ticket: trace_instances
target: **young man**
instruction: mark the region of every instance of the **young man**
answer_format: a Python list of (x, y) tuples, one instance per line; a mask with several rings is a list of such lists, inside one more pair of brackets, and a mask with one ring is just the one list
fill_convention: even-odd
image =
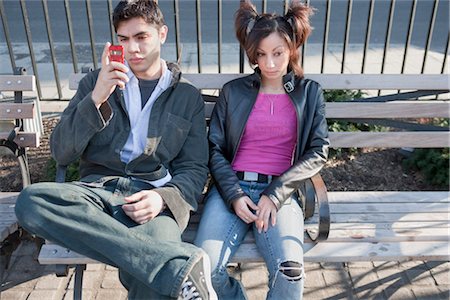
[(67, 165), (79, 157), (81, 181), (68, 183), (39, 183), (31, 185), (20, 194), (16, 207), (17, 218), (26, 230), (70, 248), (79, 253), (119, 268), (120, 280), (128, 290), (130, 299), (216, 299), (209, 275), (209, 259), (199, 248), (181, 241), (181, 233), (187, 225), (190, 211), (197, 209), (197, 202), (206, 180), (208, 155), (203, 100), (196, 88), (183, 81), (178, 66), (167, 63), (160, 58), (160, 51), (168, 30), (159, 7), (153, 0), (120, 1), (114, 10), (113, 21), (119, 42), (124, 48), (125, 64), (109, 60), (109, 42), (104, 46), (101, 69), (87, 74), (81, 81), (77, 92), (64, 112), (51, 137), (51, 153), (59, 165)]

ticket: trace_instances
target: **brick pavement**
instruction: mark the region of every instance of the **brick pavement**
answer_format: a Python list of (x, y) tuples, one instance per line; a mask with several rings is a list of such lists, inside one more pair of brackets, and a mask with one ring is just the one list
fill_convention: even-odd
[[(330, 263), (307, 263), (305, 267), (306, 271), (306, 277), (304, 295), (304, 300), (315, 299), (428, 299), (433, 300), (440, 299), (445, 300), (449, 299), (450, 281), (450, 262), (384, 262)], [(0, 296), (0, 300), (73, 300), (73, 268), (67, 277), (55, 277), (53, 266), (40, 266), (36, 260), (38, 253), (36, 244), (29, 238), (25, 237), (23, 241), (12, 257), (10, 267), (6, 272), (2, 283)], [(127, 293), (119, 282), (117, 269), (103, 264), (88, 265), (84, 275), (83, 288), (83, 299), (114, 300), (126, 299)], [(253, 300), (264, 299), (268, 289), (267, 284), (267, 271), (263, 264), (256, 263), (243, 264), (239, 269), (230, 269), (233, 275), (242, 281), (247, 289), (249, 299)]]

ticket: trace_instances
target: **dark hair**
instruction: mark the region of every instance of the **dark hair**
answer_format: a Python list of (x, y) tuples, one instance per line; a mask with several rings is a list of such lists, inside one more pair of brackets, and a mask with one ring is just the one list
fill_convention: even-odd
[(289, 46), (290, 54), (289, 68), (298, 76), (303, 76), (303, 71), (299, 62), (300, 58), (297, 50), (305, 42), (312, 30), (310, 23), (309, 18), (313, 11), (312, 8), (297, 1), (292, 2), (285, 16), (281, 16), (277, 14), (273, 13), (258, 14), (254, 5), (249, 1), (244, 1), (236, 13), (235, 18), (235, 25), (236, 35), (241, 45), (245, 50), (250, 63), (253, 65), (257, 65), (257, 51), (260, 41), (276, 31), (286, 42)]
[(156, 0), (121, 0), (117, 5), (114, 10), (112, 18), (114, 28), (116, 32), (118, 27), (121, 22), (137, 17), (142, 17), (146, 23), (155, 25), (159, 28), (165, 24), (164, 18), (162, 13), (158, 5)]

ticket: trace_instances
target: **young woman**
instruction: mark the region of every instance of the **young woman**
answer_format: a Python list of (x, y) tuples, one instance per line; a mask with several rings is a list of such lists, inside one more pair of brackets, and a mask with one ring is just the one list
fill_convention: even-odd
[(256, 243), (265, 260), (269, 273), (269, 286), (268, 299), (302, 299), (304, 273), (303, 262), (303, 212), (298, 202), (297, 191), (302, 182), (319, 172), (327, 158), (329, 142), (322, 90), (318, 83), (304, 78), (299, 62), (298, 48), (304, 43), (311, 30), (309, 19), (311, 8), (297, 2), (291, 5), (286, 15), (268, 14), (258, 14), (251, 3), (242, 3), (236, 14), (235, 24), (237, 37), (255, 70), (253, 74), (230, 82), (224, 85), (212, 115), (209, 134), (210, 148), (210, 169), (215, 182), (208, 194), (202, 218), (195, 243), (206, 251), (211, 259), (213, 285), (220, 299), (247, 299), (240, 283), (228, 275), (226, 267), (249, 229), (254, 231)]

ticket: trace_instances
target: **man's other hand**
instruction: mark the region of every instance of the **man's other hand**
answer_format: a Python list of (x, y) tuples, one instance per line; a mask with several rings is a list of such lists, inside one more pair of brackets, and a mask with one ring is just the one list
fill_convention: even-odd
[(164, 206), (164, 202), (161, 196), (156, 192), (152, 190), (143, 190), (139, 192), (124, 198), (127, 203), (122, 206), (122, 208), (127, 216), (128, 216), (138, 224), (143, 224), (153, 219), (163, 210)]

